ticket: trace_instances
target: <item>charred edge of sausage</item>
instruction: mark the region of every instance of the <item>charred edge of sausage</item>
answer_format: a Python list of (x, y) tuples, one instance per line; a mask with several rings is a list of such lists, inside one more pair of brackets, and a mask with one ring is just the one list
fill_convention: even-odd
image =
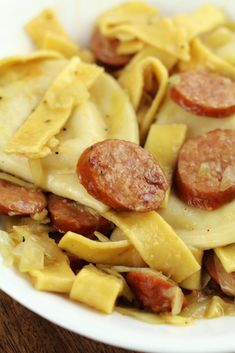
[(170, 96), (173, 101), (177, 104), (181, 106), (183, 109), (192, 113), (199, 116), (205, 116), (213, 118), (225, 118), (234, 113), (235, 111), (235, 105), (229, 106), (231, 107), (221, 108), (215, 108), (200, 104), (186, 97), (178, 90), (176, 86), (173, 86), (170, 91)]
[(226, 190), (210, 193), (201, 191), (193, 190), (189, 185), (185, 184), (182, 180), (177, 166), (174, 176), (174, 181), (173, 186), (177, 196), (184, 202), (190, 206), (205, 210), (212, 211), (221, 207), (227, 203), (232, 201), (235, 197), (235, 186), (231, 187)]

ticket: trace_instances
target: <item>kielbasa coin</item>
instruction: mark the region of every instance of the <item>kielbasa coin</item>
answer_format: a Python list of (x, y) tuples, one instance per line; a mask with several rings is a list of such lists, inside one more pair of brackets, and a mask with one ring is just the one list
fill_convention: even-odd
[(48, 209), (51, 220), (53, 225), (58, 231), (63, 232), (72, 231), (86, 236), (91, 235), (97, 230), (104, 233), (111, 231), (112, 227), (112, 223), (97, 214), (89, 212), (89, 210), (75, 201), (52, 194), (50, 194), (48, 198)]
[(229, 78), (217, 73), (211, 72), (204, 69), (198, 69), (184, 72), (179, 75), (179, 83), (174, 85), (171, 89), (170, 94), (172, 99), (178, 104), (186, 110), (198, 115), (216, 118), (223, 118), (235, 113), (235, 82)]
[(177, 167), (175, 181), (176, 190), (180, 198), (188, 204), (192, 206), (204, 209), (211, 210), (215, 209), (234, 199), (235, 197), (235, 131), (227, 129), (217, 129), (193, 139), (186, 141), (180, 150)]
[(117, 53), (117, 49), (119, 42), (117, 39), (112, 38), (108, 38), (102, 35), (100, 31), (97, 29), (93, 34), (91, 40), (91, 50), (95, 56), (97, 60), (104, 64), (110, 66), (108, 67), (118, 68), (124, 66), (131, 60), (132, 56), (133, 55), (121, 55)]
[(22, 186), (14, 184), (8, 181), (4, 180), (0, 180), (0, 214), (9, 215), (32, 215), (36, 213), (41, 212), (46, 206), (46, 198), (44, 194), (39, 190), (31, 188), (26, 188)]
[[(172, 310), (174, 299), (174, 291), (172, 291), (172, 288), (177, 287), (169, 281), (163, 278), (140, 272), (127, 272), (126, 279), (128, 284), (132, 290), (137, 300), (142, 304), (144, 308), (147, 308), (156, 313), (169, 312)], [(185, 307), (187, 305), (187, 301), (185, 298), (181, 306)]]
[(165, 175), (152, 155), (137, 144), (121, 140), (116, 139), (112, 140), (106, 140), (98, 143), (90, 147), (84, 151), (79, 160), (77, 166), (77, 172), (82, 184), (91, 195), (111, 207), (118, 210), (135, 211), (144, 212), (157, 209), (161, 204), (164, 198), (168, 185)]

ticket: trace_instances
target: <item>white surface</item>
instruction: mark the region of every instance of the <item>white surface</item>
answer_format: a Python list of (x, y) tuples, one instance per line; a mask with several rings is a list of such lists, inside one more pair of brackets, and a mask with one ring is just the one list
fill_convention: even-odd
[[(95, 339), (113, 345), (138, 351), (151, 352), (193, 353), (206, 352), (220, 353), (227, 352), (235, 352), (234, 330), (235, 318), (228, 317), (212, 320), (202, 320), (189, 327), (176, 327), (164, 325), (160, 326), (149, 325), (115, 313), (109, 317), (88, 309), (61, 296), (48, 293), (39, 292), (34, 289), (28, 281), (13, 270), (2, 265), (0, 259), (0, 288), (16, 300), (28, 308), (47, 319), (59, 325), (90, 338)], [(22, 29), (24, 23), (39, 12), (42, 8), (50, 6), (55, 8), (67, 31), (81, 44), (85, 44), (89, 38), (90, 32), (96, 16), (108, 7), (121, 2), (120, 0), (37, 0), (0, 0), (0, 57), (12, 54), (29, 52), (32, 47)], [(156, 3), (164, 13), (172, 14), (197, 8), (204, 1), (194, 0), (174, 0), (152, 0), (151, 3)], [(229, 14), (235, 14), (235, 0), (212, 1), (226, 8)]]

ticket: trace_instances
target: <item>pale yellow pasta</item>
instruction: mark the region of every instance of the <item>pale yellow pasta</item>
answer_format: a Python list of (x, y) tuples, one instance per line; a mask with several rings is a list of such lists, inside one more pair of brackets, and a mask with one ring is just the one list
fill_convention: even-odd
[(167, 208), (169, 196), (170, 194), (172, 181), (174, 172), (178, 157), (179, 151), (186, 137), (187, 125), (181, 124), (158, 125), (154, 124), (156, 125), (152, 125), (149, 131), (145, 145), (145, 149), (146, 149), (155, 157), (159, 164), (162, 168), (167, 178), (169, 187), (166, 192), (164, 200), (161, 205), (161, 208)]
[(188, 39), (190, 40), (219, 26), (226, 22), (226, 17), (224, 12), (220, 8), (215, 6), (211, 4), (207, 4), (202, 6), (197, 10), (191, 14), (179, 15), (173, 17), (174, 23), (178, 26), (186, 29)]
[(229, 63), (233, 65), (235, 64), (235, 57), (234, 53), (235, 43), (235, 32), (226, 26), (222, 26), (206, 35), (203, 36), (203, 42), (217, 55)]
[[(53, 137), (59, 133), (72, 113), (73, 108), (80, 105), (89, 98), (89, 88), (98, 78), (102, 74), (102, 69), (98, 68), (97, 66), (83, 63), (77, 58), (72, 58), (48, 89), (43, 97), (42, 101), (31, 115), (27, 119), (8, 143), (5, 148), (5, 152), (12, 153), (22, 154), (29, 158), (39, 158), (44, 157), (51, 153), (50, 142)], [(55, 147), (58, 143), (57, 140), (51, 147)]]
[(60, 53), (67, 58), (70, 58), (74, 56), (78, 56), (79, 54), (78, 46), (72, 42), (59, 35), (52, 32), (47, 32), (44, 37), (43, 40), (41, 47), (46, 50), (54, 50)]
[(189, 59), (187, 37), (186, 30), (182, 27), (178, 26), (169, 18), (162, 18), (156, 17), (157, 11), (155, 7), (142, 3), (133, 2), (133, 3), (124, 4), (109, 10), (100, 16), (97, 22), (98, 27), (103, 35), (109, 37), (114, 37), (122, 41), (131, 42), (136, 39), (141, 41), (144, 43), (166, 52), (171, 55), (185, 60)]
[(235, 80), (235, 67), (212, 52), (198, 37), (192, 40), (190, 48), (191, 56), (189, 61), (179, 61), (179, 69), (183, 71), (195, 68), (202, 68), (202, 67), (213, 70), (217, 72), (225, 75)]
[(202, 265), (203, 251), (199, 249), (195, 248), (190, 248), (191, 251), (195, 257), (199, 264), (201, 268), (196, 272), (190, 276), (180, 283), (180, 287), (190, 290), (200, 290), (201, 288), (201, 283)]
[(48, 265), (42, 270), (37, 270), (29, 271), (30, 276), (33, 284), (35, 288), (42, 291), (46, 291), (62, 293), (69, 293), (72, 287), (73, 283), (75, 279), (75, 275), (71, 269), (67, 259), (66, 258)]
[(76, 277), (70, 292), (70, 298), (78, 301), (88, 305), (102, 312), (109, 314), (113, 311), (115, 303), (117, 298), (121, 293), (123, 289), (123, 281), (115, 276), (106, 273), (102, 271), (91, 265), (87, 265), (78, 273)]
[(117, 53), (121, 55), (125, 55), (138, 53), (138, 52), (144, 48), (144, 43), (137, 39), (132, 39), (134, 40), (124, 41), (120, 41), (117, 47)]
[[(196, 115), (184, 109), (171, 98), (171, 87), (178, 82), (181, 71), (205, 68), (216, 72), (235, 80), (235, 27), (220, 8), (212, 5), (205, 5), (190, 14), (180, 14), (173, 17), (162, 17), (157, 8), (145, 2), (132, 1), (109, 9), (97, 19), (94, 30), (100, 31), (102, 36), (115, 41), (106, 42), (105, 51), (113, 45), (117, 55), (132, 55), (131, 59), (127, 65), (116, 71), (113, 77), (95, 64), (93, 54), (88, 50), (82, 49), (69, 37), (53, 11), (49, 9), (43, 11), (25, 26), (27, 32), (40, 51), (24, 56), (17, 56), (0, 60), (0, 171), (0, 180), (5, 180), (27, 188), (31, 188), (30, 182), (47, 192), (76, 201), (113, 223), (116, 227), (110, 236), (95, 232), (96, 241), (71, 231), (66, 232), (57, 245), (47, 234), (55, 229), (49, 224), (50, 210), (46, 210), (27, 218), (14, 219), (7, 223), (6, 231), (0, 231), (0, 251), (6, 264), (17, 265), (20, 272), (27, 273), (36, 289), (67, 294), (72, 299), (107, 314), (117, 311), (150, 323), (162, 323), (184, 325), (191, 323), (191, 318), (212, 318), (235, 313), (234, 305), (216, 296), (208, 297), (203, 294), (204, 282), (202, 278), (204, 250), (213, 249), (227, 274), (235, 272), (235, 201), (230, 202), (212, 212), (192, 207), (181, 201), (176, 195), (172, 186), (179, 153), (185, 139), (192, 138), (220, 127), (235, 130), (235, 114), (219, 119)], [(90, 195), (80, 181), (76, 171), (79, 158), (86, 148), (106, 139), (118, 139), (140, 144), (154, 156), (165, 174), (169, 185), (164, 201), (158, 210), (144, 213), (110, 210), (108, 206)], [(162, 292), (163, 299), (169, 300), (171, 313), (158, 315), (116, 305), (118, 298), (123, 297), (131, 304), (139, 297), (126, 277), (121, 275), (127, 272), (136, 272), (159, 278), (163, 282), (173, 284), (168, 293)], [(73, 273), (69, 261), (71, 255), (90, 263)], [(193, 291), (188, 297), (189, 305), (185, 308), (187, 301), (181, 288)], [(143, 291), (143, 295), (148, 299), (148, 292)]]
[[(82, 104), (74, 109), (66, 124), (56, 138), (57, 147), (52, 147), (54, 153), (38, 161), (40, 167), (44, 172), (43, 178), (36, 176), (41, 187), (54, 193), (75, 200), (101, 212), (106, 211), (107, 207), (89, 195), (80, 183), (75, 172), (77, 161), (82, 152), (90, 145), (107, 138), (117, 138), (139, 143), (137, 122), (135, 114), (127, 96), (113, 78), (103, 72), (97, 80), (89, 90), (89, 98)], [(0, 148), (0, 169), (31, 182), (37, 179), (32, 174), (33, 168), (29, 164), (27, 158), (19, 155), (5, 153), (4, 149), (16, 132), (40, 103), (46, 91), (69, 62), (53, 52), (39, 52), (26, 57), (15, 57), (3, 60), (0, 64), (1, 77), (0, 82), (1, 86), (0, 91), (1, 95), (7, 95), (9, 99), (2, 99), (0, 110), (4, 111), (0, 120), (1, 133)], [(92, 84), (92, 66), (78, 62), (85, 71), (79, 70), (78, 75), (88, 86)], [(100, 72), (100, 68), (94, 68)]]
[(73, 232), (67, 232), (62, 238), (58, 244), (60, 248), (65, 250), (89, 262), (97, 264), (119, 265), (134, 266), (146, 266), (143, 260), (139, 254), (128, 240), (116, 241), (104, 241), (106, 242), (95, 241)]
[(63, 27), (60, 23), (53, 10), (49, 9), (44, 9), (40, 14), (25, 25), (26, 30), (29, 35), (39, 48), (42, 48), (43, 43), (45, 35), (48, 33), (54, 33), (68, 41), (68, 37)]
[[(112, 8), (108, 10), (104, 13), (98, 18), (97, 23), (100, 29), (103, 34), (107, 34), (109, 36), (113, 36), (115, 30), (121, 26), (126, 23), (131, 24), (135, 22), (139, 24), (148, 22), (150, 20), (158, 14), (157, 8), (146, 3), (142, 2), (136, 2), (132, 1), (134, 2), (125, 3)], [(129, 40), (134, 38), (130, 33), (121, 33), (122, 37), (124, 41)]]
[[(147, 45), (142, 48), (132, 59), (129, 64), (127, 64), (121, 72), (128, 70), (139, 62), (146, 58), (151, 57), (155, 57), (160, 60), (160, 61), (166, 68), (169, 72), (172, 69), (177, 62), (178, 59), (175, 56), (165, 52), (164, 50)], [(121, 41), (120, 45), (123, 43)], [(126, 43), (124, 42), (123, 42), (124, 45)]]
[(105, 217), (110, 220), (123, 231), (126, 236), (140, 254), (144, 261), (152, 268), (158, 271), (162, 271), (166, 275), (178, 282), (182, 281), (189, 276), (200, 269), (200, 267), (190, 250), (180, 239), (169, 225), (164, 221), (160, 215), (153, 211), (146, 213), (134, 213), (109, 211), (104, 214)]
[(169, 199), (169, 203), (168, 208), (159, 210), (159, 212), (164, 219), (174, 228), (177, 233), (188, 245), (202, 249), (208, 249), (226, 245), (228, 244), (235, 243), (234, 223), (235, 209), (235, 201), (233, 201), (212, 212), (192, 207), (186, 204), (182, 201), (173, 193), (172, 193)]
[(231, 244), (224, 247), (219, 247), (214, 249), (215, 252), (221, 263), (223, 267), (227, 273), (235, 272), (235, 244)]
[(119, 82), (128, 93), (137, 115), (140, 131), (140, 137), (142, 141), (144, 140), (151, 124), (154, 121), (156, 113), (163, 98), (166, 90), (168, 77), (168, 73), (166, 69), (158, 59), (153, 57), (147, 57), (131, 65), (125, 70), (121, 74), (119, 78)]

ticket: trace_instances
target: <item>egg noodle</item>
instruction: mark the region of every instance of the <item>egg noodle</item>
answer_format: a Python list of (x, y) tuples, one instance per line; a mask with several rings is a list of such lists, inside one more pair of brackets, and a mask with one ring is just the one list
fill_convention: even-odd
[[(189, 14), (182, 14), (172, 17), (163, 17), (160, 10), (144, 2), (128, 2), (107, 10), (96, 20), (96, 28), (105, 39), (117, 41), (117, 55), (130, 57), (129, 62), (110, 73), (96, 63), (92, 51), (81, 48), (69, 37), (52, 10), (48, 8), (26, 24), (25, 29), (35, 46), (35, 51), (30, 55), (5, 58), (0, 60), (0, 180), (5, 180), (26, 188), (38, 187), (45, 191), (75, 201), (114, 224), (114, 228), (110, 237), (96, 231), (92, 238), (70, 231), (60, 235), (59, 243), (53, 240), (54, 229), (46, 209), (30, 217), (4, 216), (5, 230), (0, 230), (0, 252), (6, 265), (15, 265), (19, 271), (27, 273), (36, 289), (66, 294), (72, 299), (108, 314), (114, 311), (154, 324), (185, 325), (198, 318), (211, 318), (235, 314), (235, 306), (231, 298), (235, 293), (235, 287), (231, 280), (231, 275), (235, 270), (235, 199), (212, 211), (196, 208), (185, 203), (174, 193), (173, 179), (180, 149), (185, 141), (219, 128), (235, 130), (235, 113), (221, 120), (205, 116), (197, 117), (172, 100), (170, 96), (170, 89), (178, 81), (180, 72), (197, 68), (211, 70), (235, 80), (235, 26), (220, 7), (206, 5)], [(85, 149), (98, 142), (107, 139), (118, 139), (140, 144), (155, 157), (165, 174), (169, 185), (163, 202), (158, 210), (143, 213), (115, 211), (89, 194), (80, 182), (76, 172), (77, 161)], [(145, 274), (169, 283), (169, 297), (172, 303), (170, 310), (158, 314), (136, 305), (135, 294), (127, 284), (126, 275), (133, 272)], [(208, 287), (210, 279), (203, 265), (203, 253), (211, 248), (215, 251), (221, 290)], [(74, 271), (70, 262), (71, 256), (78, 261), (83, 260), (82, 265)], [(225, 292), (228, 285), (234, 290)], [(186, 296), (188, 305), (183, 304)]]

